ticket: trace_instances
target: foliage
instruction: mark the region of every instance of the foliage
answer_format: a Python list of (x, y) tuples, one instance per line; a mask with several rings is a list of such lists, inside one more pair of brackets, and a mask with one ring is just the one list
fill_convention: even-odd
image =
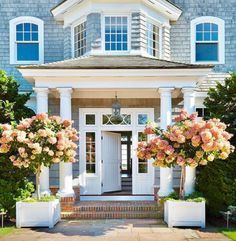
[(226, 229), (221, 232), (232, 240), (235, 241), (236, 241), (236, 230), (234, 229)]
[(185, 166), (189, 166), (193, 168), (200, 166), (204, 166), (215, 159), (219, 158), (224, 160), (227, 159), (233, 148), (230, 144), (229, 139), (233, 136), (226, 131), (226, 125), (218, 119), (211, 119), (207, 121), (202, 120), (198, 122), (196, 113), (189, 115), (186, 111), (182, 111), (180, 115), (175, 119), (176, 123), (171, 126), (168, 126), (166, 131), (162, 131), (157, 128), (155, 124), (149, 124), (145, 130), (145, 134), (156, 134), (156, 136), (149, 141), (141, 142), (139, 143), (137, 152), (139, 159), (144, 160), (153, 159), (153, 166), (168, 167), (178, 165), (182, 167), (181, 181), (180, 186), (180, 197), (184, 199)]
[(32, 202), (48, 202), (56, 200), (57, 198), (57, 197), (52, 195), (50, 196), (41, 196), (40, 199), (39, 199), (35, 197), (30, 197), (21, 199), (20, 201), (25, 202), (31, 203)]
[[(33, 185), (27, 181), (26, 177), (30, 176), (30, 170), (22, 168), (20, 172), (18, 168), (13, 166), (9, 158), (13, 153), (6, 153), (8, 154), (0, 153), (0, 209), (3, 209), (7, 211), (8, 216), (15, 216), (15, 203), (18, 198), (30, 196), (33, 189)], [(18, 94), (18, 86), (17, 82), (12, 78), (14, 77), (7, 76), (6, 72), (0, 69), (0, 123), (4, 123), (17, 122), (24, 118), (34, 115), (34, 112), (26, 106), (26, 102), (30, 99), (30, 94)]]
[[(200, 169), (200, 173), (197, 177), (197, 187), (199, 191), (201, 191), (208, 200), (208, 204), (207, 208), (209, 215), (219, 215), (219, 211), (226, 210), (229, 205), (236, 205), (236, 151), (229, 156), (229, 158), (227, 162), (220, 160), (215, 161), (203, 169)], [(208, 96), (205, 100), (204, 104), (208, 109), (210, 114), (206, 119), (213, 118), (219, 118), (227, 124), (227, 131), (228, 131), (235, 135), (232, 137), (231, 142), (236, 147), (236, 73), (232, 73), (230, 77), (226, 79), (224, 83), (218, 83), (216, 88), (211, 88), (208, 93)]]
[(36, 174), (37, 192), (39, 198), (39, 176), (42, 165), (49, 167), (54, 163), (59, 163), (60, 161), (69, 162), (75, 162), (76, 150), (77, 146), (74, 142), (78, 140), (77, 132), (76, 129), (72, 128), (72, 121), (66, 120), (63, 121), (59, 116), (52, 116), (49, 118), (47, 114), (42, 113), (32, 117), (32, 118), (23, 119), (18, 125), (14, 125), (4, 124), (0, 125), (0, 153), (16, 152), (9, 157), (13, 165), (19, 168), (29, 168)]
[(15, 232), (16, 232), (16, 228), (14, 227), (3, 227), (5, 228), (0, 228), (0, 237), (3, 236), (11, 234)]

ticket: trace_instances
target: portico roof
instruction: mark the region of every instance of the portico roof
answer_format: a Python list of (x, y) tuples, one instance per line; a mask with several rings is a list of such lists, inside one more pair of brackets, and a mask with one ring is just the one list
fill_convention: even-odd
[(100, 56), (96, 55), (92, 56), (86, 56), (67, 60), (49, 63), (39, 65), (35, 65), (19, 66), (18, 69), (208, 69), (214, 67), (210, 65), (196, 65), (176, 62), (147, 57), (135, 55), (119, 56), (113, 56), (109, 55), (105, 56), (106, 55)]

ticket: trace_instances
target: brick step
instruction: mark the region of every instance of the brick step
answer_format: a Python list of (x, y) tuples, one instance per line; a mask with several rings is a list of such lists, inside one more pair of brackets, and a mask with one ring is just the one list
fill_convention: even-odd
[(133, 212), (129, 211), (130, 212), (111, 211), (113, 212), (62, 212), (61, 214), (63, 219), (71, 220), (72, 219), (143, 219), (148, 218), (146, 219), (153, 218), (155, 219), (162, 218), (162, 213), (159, 211), (154, 211), (156, 212), (150, 211), (142, 211), (138, 212), (138, 211)]

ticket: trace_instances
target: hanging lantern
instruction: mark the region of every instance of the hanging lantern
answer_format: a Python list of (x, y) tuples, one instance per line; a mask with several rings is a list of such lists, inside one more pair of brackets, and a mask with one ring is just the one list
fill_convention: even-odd
[(115, 96), (115, 100), (112, 105), (112, 115), (115, 117), (120, 117), (121, 105), (118, 100), (117, 95)]

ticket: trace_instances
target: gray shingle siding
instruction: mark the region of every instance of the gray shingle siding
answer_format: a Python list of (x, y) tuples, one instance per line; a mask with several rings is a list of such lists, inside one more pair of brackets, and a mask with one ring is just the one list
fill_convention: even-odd
[(194, 19), (198, 17), (205, 16), (212, 16), (220, 18), (225, 21), (225, 65), (218, 65), (214, 68), (216, 72), (226, 72), (236, 70), (236, 10), (236, 1), (234, 0), (181, 0), (173, 0), (173, 2), (179, 6), (183, 11), (183, 12), (178, 21), (171, 23), (171, 57), (173, 61), (179, 61), (189, 63), (190, 61), (190, 22)]
[(44, 21), (44, 62), (50, 62), (59, 60), (63, 60), (64, 56), (63, 50), (64, 46), (63, 45), (63, 32), (64, 32), (62, 24), (55, 21), (49, 10), (61, 0), (29, 0), (25, 1), (13, 0), (1, 0), (0, 5), (0, 69), (6, 70), (9, 74), (14, 76), (18, 81), (20, 85), (20, 91), (26, 91), (31, 90), (31, 86), (28, 82), (23, 79), (21, 75), (15, 67), (15, 65), (10, 65), (9, 36), (9, 21), (14, 18), (22, 16), (31, 16), (39, 18)]

